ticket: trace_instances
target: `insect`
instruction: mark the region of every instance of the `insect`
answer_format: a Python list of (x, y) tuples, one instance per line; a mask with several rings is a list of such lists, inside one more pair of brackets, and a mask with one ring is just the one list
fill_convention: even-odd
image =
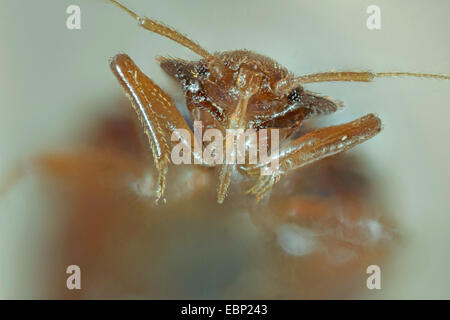
[[(316, 116), (336, 112), (342, 103), (306, 90), (303, 85), (314, 82), (345, 81), (370, 82), (379, 77), (407, 76), (450, 80), (449, 76), (432, 74), (401, 72), (385, 72), (381, 73), (344, 71), (319, 73), (300, 76), (295, 76), (285, 68), (270, 58), (245, 50), (210, 53), (195, 42), (175, 30), (149, 18), (140, 16), (115, 0), (109, 0), (137, 20), (141, 27), (168, 38), (197, 53), (202, 58), (197, 61), (160, 57), (156, 59), (164, 71), (179, 82), (184, 93), (187, 107), (195, 121), (200, 121), (206, 126), (224, 131), (228, 129), (279, 129), (279, 137), (281, 144), (277, 158), (279, 165), (278, 172), (270, 175), (261, 175), (260, 169), (269, 163), (249, 164), (220, 164), (217, 198), (218, 203), (223, 203), (234, 173), (254, 179), (254, 185), (246, 191), (261, 200), (283, 176), (296, 169), (319, 160), (345, 151), (371, 138), (380, 132), (382, 127), (380, 119), (372, 113), (347, 123), (318, 129), (294, 139), (294, 134), (305, 120)], [(170, 137), (176, 128), (188, 130), (191, 139), (195, 139), (191, 129), (169, 96), (139, 69), (130, 57), (124, 54), (118, 54), (111, 60), (110, 68), (127, 94), (148, 138), (158, 174), (156, 203), (164, 195), (166, 175), (170, 161), (170, 151), (174, 144)], [(198, 159), (203, 156), (191, 147), (192, 156)], [(189, 141), (181, 141), (190, 146)]]

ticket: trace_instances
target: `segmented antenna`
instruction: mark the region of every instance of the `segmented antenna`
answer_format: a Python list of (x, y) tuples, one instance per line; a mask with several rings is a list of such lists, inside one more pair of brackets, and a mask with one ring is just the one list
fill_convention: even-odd
[(290, 79), (283, 79), (278, 82), (276, 86), (276, 91), (280, 93), (288, 92), (297, 87), (304, 84), (315, 82), (349, 81), (352, 82), (371, 82), (374, 78), (385, 77), (411, 77), (444, 80), (450, 80), (450, 76), (437, 74), (402, 72), (389, 72), (373, 73), (368, 71), (366, 72), (354, 72), (346, 71), (344, 72), (328, 72), (305, 75)]
[(115, 0), (108, 0), (126, 12), (138, 21), (139, 25), (145, 29), (161, 35), (170, 39), (178, 43), (196, 53), (205, 58), (210, 58), (213, 56), (198, 44), (182, 34), (175, 30), (167, 26), (160, 22), (150, 19), (146, 17), (141, 17), (137, 14), (122, 4)]
[(450, 76), (437, 74), (420, 73), (402, 72), (383, 72), (381, 73), (377, 73), (376, 72), (375, 77), (401, 77), (405, 76), (409, 77), (428, 78), (435, 79), (450, 80)]

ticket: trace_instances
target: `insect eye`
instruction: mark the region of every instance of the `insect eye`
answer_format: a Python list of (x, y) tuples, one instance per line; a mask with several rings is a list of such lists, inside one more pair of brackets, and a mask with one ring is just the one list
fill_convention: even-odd
[(199, 78), (204, 78), (208, 76), (209, 74), (209, 70), (206, 65), (202, 64), (200, 64), (196, 67), (196, 71), (197, 73)]
[(287, 97), (288, 101), (291, 103), (299, 102), (301, 99), (301, 95), (302, 89), (300, 88), (296, 88), (292, 90)]

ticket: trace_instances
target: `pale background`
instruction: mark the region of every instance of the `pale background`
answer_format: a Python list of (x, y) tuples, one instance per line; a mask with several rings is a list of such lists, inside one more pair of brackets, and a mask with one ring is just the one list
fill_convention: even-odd
[[(185, 58), (197, 58), (194, 54), (176, 44), (138, 28), (132, 19), (104, 0), (67, 0), (13, 1), (0, 0), (0, 177), (17, 162), (41, 151), (66, 144), (82, 134), (83, 127), (93, 116), (108, 112), (108, 100), (112, 106), (121, 92), (108, 67), (108, 59), (119, 52), (127, 52), (144, 71), (166, 89), (169, 82), (152, 57), (168, 54)], [(272, 1), (251, 0), (203, 1), (181, 1), (123, 0), (125, 4), (142, 14), (158, 19), (189, 35), (211, 51), (245, 48), (268, 55), (298, 74), (336, 69), (425, 72), (450, 74), (449, 18), (450, 2), (446, 0), (420, 1), (302, 1), (298, 0)], [(308, 88), (343, 100), (348, 108), (326, 120), (335, 123), (345, 122), (370, 112), (376, 112), (384, 121), (384, 131), (377, 137), (356, 149), (366, 156), (386, 204), (397, 220), (404, 242), (392, 262), (388, 277), (382, 280), (382, 290), (359, 296), (369, 298), (450, 298), (450, 251), (448, 247), (450, 239), (450, 184), (449, 155), (450, 83), (445, 81), (406, 79), (381, 79), (371, 84), (317, 84)], [(41, 258), (42, 249), (58, 234), (58, 223), (49, 213), (33, 178), (29, 176), (0, 200), (0, 298), (38, 298), (43, 281), (34, 277), (33, 269), (46, 267)], [(366, 28), (366, 7), (371, 4), (380, 5), (382, 16), (382, 30), (372, 32)], [(80, 5), (82, 12), (82, 29), (77, 31), (66, 30), (66, 8), (71, 4)]]

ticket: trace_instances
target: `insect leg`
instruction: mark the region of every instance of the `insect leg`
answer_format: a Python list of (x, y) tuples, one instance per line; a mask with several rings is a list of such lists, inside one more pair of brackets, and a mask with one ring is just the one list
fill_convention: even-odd
[(157, 201), (163, 196), (165, 187), (165, 179), (170, 159), (170, 147), (172, 146), (171, 137), (173, 131), (182, 129), (189, 133), (191, 141), (185, 141), (182, 137), (180, 142), (185, 144), (191, 151), (195, 158), (201, 159), (201, 155), (197, 155), (192, 147), (193, 134), (182, 116), (169, 96), (137, 67), (130, 57), (124, 54), (119, 54), (114, 57), (110, 64), (111, 69), (130, 100), (148, 138), (153, 155), (155, 165), (159, 174), (156, 194), (157, 196)]
[(369, 139), (381, 131), (381, 120), (373, 114), (369, 114), (353, 121), (344, 124), (318, 129), (300, 137), (281, 149), (278, 156), (279, 166), (279, 170), (274, 175), (260, 175), (260, 171), (262, 167), (271, 165), (267, 163), (259, 165), (253, 167), (246, 172), (250, 175), (259, 175), (258, 180), (254, 186), (247, 191), (247, 193), (254, 194), (259, 201), (282, 176), (293, 170), (327, 157), (340, 153), (353, 147)]

